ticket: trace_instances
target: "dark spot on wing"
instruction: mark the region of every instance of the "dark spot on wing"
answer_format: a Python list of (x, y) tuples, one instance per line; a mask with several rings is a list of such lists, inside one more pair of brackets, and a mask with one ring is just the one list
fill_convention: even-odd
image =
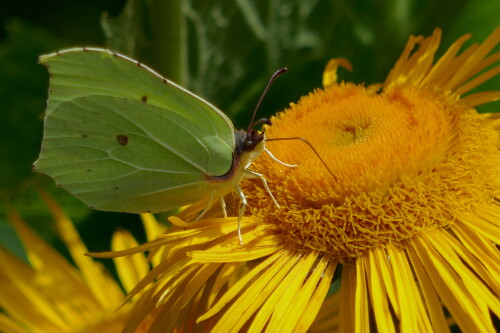
[(118, 185), (117, 187), (116, 185), (115, 189), (119, 189)]
[(121, 146), (126, 146), (128, 143), (128, 136), (124, 135), (120, 135), (122, 134), (118, 135), (117, 136), (116, 138), (118, 142)]
[(82, 134), (83, 139), (84, 138), (87, 138), (88, 136), (88, 134)]
[(140, 62), (136, 62), (136, 63), (138, 67), (142, 67), (143, 66)]
[(163, 81), (166, 85), (167, 81), (166, 78), (165, 80), (164, 78)]
[(92, 170), (91, 169), (87, 169), (87, 172), (91, 172)]
[(83, 47), (83, 51), (85, 52), (90, 51), (85, 47)]
[(144, 95), (144, 97), (143, 95), (141, 99), (142, 101), (143, 102), (147, 102), (148, 98), (148, 97)]

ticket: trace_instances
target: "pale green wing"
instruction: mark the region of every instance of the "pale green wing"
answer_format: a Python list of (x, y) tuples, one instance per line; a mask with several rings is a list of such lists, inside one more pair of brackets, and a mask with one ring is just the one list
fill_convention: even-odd
[[(230, 169), (232, 162), (232, 154), (234, 150), (234, 136), (232, 123), (220, 110), (201, 98), (168, 80), (162, 77), (151, 69), (127, 57), (108, 50), (92, 48), (75, 48), (61, 51), (40, 57), (40, 62), (48, 67), (51, 76), (48, 105), (46, 114), (47, 118), (62, 103), (82, 97), (95, 96), (121, 97), (159, 107), (167, 113), (174, 113), (197, 125), (199, 131), (192, 134), (197, 138), (202, 139), (216, 146), (216, 150), (206, 147), (197, 150), (197, 154), (186, 153), (186, 147), (183, 142), (170, 141), (170, 146), (180, 155), (192, 160), (192, 164), (202, 172), (209, 175), (223, 175)], [(211, 155), (214, 151), (218, 154), (217, 158)], [(205, 146), (200, 142), (199, 147)], [(155, 159), (162, 159), (160, 155)]]
[(92, 207), (101, 210), (135, 212), (157, 212), (169, 210), (207, 197), (213, 189), (205, 179), (205, 175), (222, 175), (231, 168), (234, 140), (233, 128), (230, 122), (219, 110), (187, 91), (162, 78), (157, 74), (125, 57), (103, 50), (79, 50), (66, 51), (44, 57), (40, 60), (48, 65), (52, 78), (41, 154), (35, 165), (36, 170), (47, 174), (54, 178), (58, 184)]

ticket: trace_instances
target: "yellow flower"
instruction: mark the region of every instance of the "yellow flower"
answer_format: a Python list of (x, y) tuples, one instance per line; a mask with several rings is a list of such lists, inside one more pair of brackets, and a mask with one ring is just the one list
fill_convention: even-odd
[[(236, 218), (220, 218), (216, 204), (206, 220), (190, 223), (204, 204), (194, 205), (170, 220), (175, 227), (154, 241), (133, 249), (99, 256), (122, 256), (150, 249), (152, 258), (161, 261), (130, 293), (131, 298), (148, 286), (132, 311), (125, 332), (131, 332), (146, 318), (153, 321), (151, 328), (154, 332), (193, 330), (268, 332), (325, 331), (368, 332), (376, 327), (379, 332), (445, 332), (453, 322), (465, 332), (495, 332), (490, 313), (500, 316), (499, 254), (496, 246), (500, 238), (500, 161), (499, 118), (491, 114), (478, 114), (472, 107), (498, 99), (500, 92), (481, 92), (462, 96), (500, 71), (498, 66), (478, 74), (499, 59), (498, 53), (488, 56), (500, 39), (499, 28), (484, 42), (457, 54), (468, 35), (455, 42), (439, 60), (433, 61), (442, 33), (437, 29), (431, 37), (412, 37), (384, 84), (367, 87), (350, 83), (336, 83), (337, 65), (348, 66), (346, 60), (334, 60), (324, 73), (324, 89), (318, 89), (272, 119), (273, 125), (265, 128), (267, 138), (302, 137), (314, 147), (318, 155), (299, 141), (269, 142), (268, 147), (280, 160), (300, 165), (296, 168), (281, 166), (266, 156), (260, 156), (251, 168), (264, 175), (281, 208), (273, 206), (259, 181), (247, 181), (243, 185), (251, 212), (242, 221), (243, 246), (238, 241)], [(340, 278), (340, 288), (325, 301), (336, 271)], [(321, 162), (320, 157), (333, 172), (333, 177)]]
[[(82, 254), (87, 251), (72, 223), (57, 204), (46, 194), (41, 194), (50, 209), (59, 232), (77, 267), (76, 268), (27, 227), (19, 215), (12, 211), (8, 217), (23, 241), (29, 264), (0, 248), (0, 262), (2, 266), (0, 273), (0, 326), (2, 332), (120, 332), (123, 328), (131, 308), (131, 303), (121, 306), (125, 296), (120, 286), (104, 269), (100, 264)], [(123, 286), (127, 292), (150, 271), (146, 258), (141, 253), (127, 258), (118, 258), (115, 264)], [(114, 251), (138, 245), (127, 231), (118, 231), (113, 235), (112, 247)], [(153, 219), (143, 216), (148, 236), (162, 231)], [(147, 322), (137, 332), (146, 331)]]

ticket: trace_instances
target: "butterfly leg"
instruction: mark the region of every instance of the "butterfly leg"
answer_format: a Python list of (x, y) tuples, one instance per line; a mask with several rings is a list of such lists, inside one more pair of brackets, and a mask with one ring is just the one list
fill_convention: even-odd
[(219, 193), (219, 199), (220, 203), (224, 218), (227, 218), (227, 214), (226, 205), (224, 198), (224, 196), (223, 195)]
[(288, 167), (296, 167), (299, 165), (291, 164), (290, 164), (283, 162), (275, 157), (266, 147), (264, 150), (269, 156), (272, 159), (280, 164), (281, 164)]
[(267, 192), (268, 192), (274, 203), (279, 210), (280, 206), (273, 195), (268, 186), (267, 181), (262, 175), (253, 171), (246, 169), (242, 171), (244, 172), (244, 178), (259, 178), (262, 182)]
[(245, 244), (243, 242), (241, 231), (241, 222), (247, 203), (246, 197), (245, 196), (241, 188), (237, 185), (236, 184), (235, 189), (241, 201), (240, 207), (238, 215), (238, 236), (240, 244), (241, 245)]
[(208, 201), (207, 204), (202, 212), (198, 214), (198, 215), (195, 220), (196, 221), (197, 221), (202, 217), (203, 217), (208, 210), (212, 205), (214, 197), (215, 190), (213, 191), (212, 191)]

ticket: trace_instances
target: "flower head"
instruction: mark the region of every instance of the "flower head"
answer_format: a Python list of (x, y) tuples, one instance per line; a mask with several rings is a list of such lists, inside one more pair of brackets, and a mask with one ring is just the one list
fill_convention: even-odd
[[(152, 331), (204, 329), (218, 331), (238, 330), (279, 332), (304, 331), (310, 327), (319, 331), (334, 327), (347, 331), (366, 331), (375, 326), (380, 331), (447, 331), (451, 319), (464, 331), (494, 331), (490, 313), (500, 314), (498, 275), (498, 251), (500, 211), (500, 166), (498, 118), (488, 114), (479, 115), (472, 107), (498, 99), (500, 92), (483, 92), (466, 95), (471, 89), (498, 73), (499, 66), (480, 72), (498, 60), (498, 54), (488, 55), (500, 39), (499, 28), (483, 44), (471, 46), (458, 55), (459, 49), (469, 36), (460, 38), (435, 62), (434, 57), (440, 42), (440, 29), (430, 37), (412, 37), (383, 85), (370, 86), (336, 82), (337, 65), (349, 66), (345, 60), (334, 60), (324, 73), (324, 89), (318, 89), (272, 119), (273, 125), (265, 128), (267, 138), (300, 137), (308, 141), (318, 154), (300, 142), (268, 142), (267, 146), (281, 161), (298, 164), (297, 169), (283, 166), (263, 155), (250, 168), (264, 175), (281, 208), (270, 205), (268, 196), (260, 181), (247, 181), (243, 185), (251, 212), (242, 221), (243, 246), (238, 242), (236, 218), (219, 218), (220, 213), (214, 207), (203, 221), (191, 222), (204, 204), (195, 204), (170, 220), (175, 227), (154, 241), (134, 249), (100, 256), (117, 256), (150, 250), (151, 258), (162, 261), (129, 293), (131, 298), (148, 286), (135, 307), (125, 331), (130, 332), (154, 312)], [(324, 302), (337, 269), (341, 286), (328, 301)], [(311, 326), (320, 310), (318, 321)]]
[[(278, 158), (301, 166), (294, 169), (278, 166), (271, 159), (263, 157), (254, 168), (278, 184), (272, 191), (285, 208), (277, 211), (268, 205), (266, 196), (255, 190), (248, 191), (250, 202), (254, 203), (252, 213), (279, 227), (290, 247), (323, 251), (339, 259), (355, 258), (371, 248), (389, 243), (402, 245), (404, 241), (417, 235), (452, 225), (461, 214), (469, 212), (472, 205), (488, 203), (498, 194), (499, 185), (497, 144), (498, 140), (496, 131), (479, 118), (474, 110), (450, 89), (464, 90), (449, 84), (459, 73), (439, 67), (442, 61), (433, 67), (432, 60), (439, 43), (440, 31), (436, 30), (435, 34), (427, 39), (413, 37), (379, 93), (363, 86), (345, 83), (327, 83), (326, 89), (315, 91), (272, 119), (273, 125), (265, 129), (269, 137), (288, 137), (299, 136), (308, 140), (336, 176), (332, 178), (312, 151), (298, 143), (285, 145), (274, 141), (268, 145)], [(437, 72), (450, 78), (445, 84), (435, 84), (427, 77)], [(489, 60), (478, 61), (462, 71), (465, 78)], [(405, 58), (419, 40), (423, 44), (409, 59)], [(490, 50), (493, 45), (485, 45), (483, 49)], [(472, 95), (467, 101), (475, 102)], [(488, 157), (478, 159), (478, 155)]]

